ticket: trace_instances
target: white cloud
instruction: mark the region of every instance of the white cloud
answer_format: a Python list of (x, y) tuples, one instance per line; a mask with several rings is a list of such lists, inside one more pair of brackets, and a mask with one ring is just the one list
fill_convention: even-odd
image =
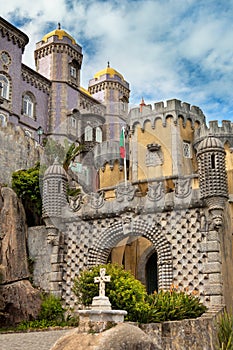
[(58, 0), (54, 2), (42, 0), (38, 2), (11, 0), (2, 8), (2, 16), (16, 25), (31, 38), (24, 55), (24, 62), (34, 68), (33, 53), (36, 44), (48, 31), (57, 26), (57, 22), (61, 22), (63, 28), (69, 32), (83, 48), (84, 56), (82, 75), (82, 85), (87, 86), (89, 79), (99, 70), (106, 66), (108, 60), (115, 69), (119, 70), (130, 83), (131, 89), (132, 103), (139, 103), (141, 96), (145, 96), (148, 102), (172, 98), (178, 98), (195, 105), (199, 105), (210, 118), (218, 117), (223, 112), (222, 119), (232, 118), (233, 103), (231, 98), (233, 66), (231, 62), (233, 57), (233, 24), (232, 19), (233, 1), (221, 2), (214, 0), (188, 0), (184, 1), (176, 0), (130, 0), (89, 1), (81, 0)]

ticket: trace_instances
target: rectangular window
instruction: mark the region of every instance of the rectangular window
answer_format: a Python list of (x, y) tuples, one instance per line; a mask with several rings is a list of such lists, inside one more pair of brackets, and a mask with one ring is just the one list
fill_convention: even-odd
[(72, 66), (70, 68), (70, 73), (71, 77), (76, 78), (76, 68)]
[(71, 117), (71, 127), (75, 129), (76, 129), (76, 119), (73, 117)]
[(191, 152), (191, 146), (189, 142), (185, 141), (183, 141), (183, 156), (186, 158), (190, 158), (192, 157)]

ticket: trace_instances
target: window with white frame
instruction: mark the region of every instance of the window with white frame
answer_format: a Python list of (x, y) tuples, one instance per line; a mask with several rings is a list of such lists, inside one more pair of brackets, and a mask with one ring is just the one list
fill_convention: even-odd
[(0, 124), (1, 126), (5, 126), (6, 124), (6, 116), (2, 114), (0, 114)]
[(93, 139), (93, 130), (91, 126), (89, 125), (87, 125), (85, 129), (84, 138), (85, 141), (92, 141)]
[(190, 158), (192, 157), (191, 150), (191, 146), (189, 142), (185, 141), (183, 141), (183, 154), (185, 158)]
[(71, 118), (71, 127), (75, 129), (76, 129), (76, 118), (72, 117)]
[(102, 141), (102, 131), (100, 127), (97, 127), (96, 130), (96, 142), (97, 142), (101, 143)]
[(6, 99), (9, 99), (9, 81), (7, 77), (5, 75), (1, 74), (0, 73), (0, 77), (1, 91), (1, 96)]
[(25, 94), (23, 98), (23, 114), (24, 114), (30, 117), (33, 117), (34, 107), (34, 105), (32, 97), (27, 94)]

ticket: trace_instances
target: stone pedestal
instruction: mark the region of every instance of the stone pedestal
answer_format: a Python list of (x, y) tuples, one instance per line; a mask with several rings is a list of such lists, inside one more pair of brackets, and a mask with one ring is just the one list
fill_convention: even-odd
[(124, 322), (124, 316), (127, 315), (127, 311), (119, 310), (102, 310), (98, 309), (94, 310), (90, 309), (92, 310), (81, 310), (78, 312), (80, 317), (79, 324), (79, 332), (85, 332), (89, 333), (91, 332), (95, 333), (99, 333), (116, 325), (116, 324)]
[(94, 310), (111, 310), (111, 304), (108, 297), (104, 296), (97, 296), (93, 298), (92, 303), (91, 309)]

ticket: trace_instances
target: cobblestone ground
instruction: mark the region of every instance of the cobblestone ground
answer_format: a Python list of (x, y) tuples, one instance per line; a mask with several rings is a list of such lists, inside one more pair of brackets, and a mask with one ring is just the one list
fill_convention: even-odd
[(66, 329), (67, 330), (47, 331), (40, 332), (20, 333), (16, 333), (0, 334), (0, 349), (3, 350), (49, 350), (56, 341), (61, 337), (71, 331)]

